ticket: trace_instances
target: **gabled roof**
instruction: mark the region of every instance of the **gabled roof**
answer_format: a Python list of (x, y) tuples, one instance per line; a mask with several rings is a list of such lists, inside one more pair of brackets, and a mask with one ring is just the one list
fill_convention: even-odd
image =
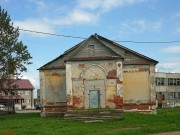
[[(92, 35), (88, 38), (64, 52), (63, 54), (51, 61), (39, 68), (38, 70), (42, 70), (57, 69), (65, 69), (65, 61), (70, 60), (76, 61), (79, 60), (93, 60), (97, 58), (97, 59), (102, 60), (103, 58), (107, 59), (107, 57), (104, 57), (104, 55), (101, 59), (100, 57), (88, 58), (84, 57), (80, 58), (72, 58), (83, 46), (86, 42), (92, 38), (96, 39), (98, 42), (102, 44), (108, 48), (118, 56), (118, 58), (124, 58), (118, 51), (118, 49), (122, 49), (132, 53), (146, 60), (151, 62), (155, 65), (159, 62), (157, 61), (152, 59), (139, 53), (125, 47), (115, 42), (108, 39), (97, 34), (93, 34), (95, 35)], [(56, 62), (59, 61), (58, 66), (56, 66), (50, 65), (54, 62)], [(117, 57), (112, 56), (112, 58), (108, 57), (109, 60), (110, 59), (117, 59)], [(116, 47), (117, 49), (114, 48)]]
[[(14, 83), (13, 81), (12, 86), (15, 85), (17, 85), (17, 89), (15, 86), (15, 90), (33, 90), (34, 88), (30, 81), (27, 79), (16, 79), (18, 80), (14, 80)], [(8, 89), (7, 86), (4, 86), (4, 87)]]
[[(112, 59), (123, 58), (123, 57), (111, 48), (105, 44), (97, 38), (96, 39), (96, 34), (94, 35), (92, 35), (79, 45), (78, 48), (74, 51), (75, 52), (71, 54), (66, 61), (72, 60), (70, 61), (74, 60), (72, 61), (77, 60), (78, 60), (78, 59), (82, 61), (85, 60), (106, 60), (110, 59), (108, 60)], [(116, 54), (118, 56), (106, 56), (94, 57), (96, 56), (90, 57), (76, 58), (71, 58), (82, 49), (80, 48), (83, 48), (84, 44), (91, 39), (94, 38), (98, 42), (102, 44), (108, 48), (110, 50)]]
[(111, 43), (113, 45), (128, 51), (141, 57), (145, 59), (153, 62), (157, 64), (159, 62), (155, 60), (148, 57), (137, 52), (132, 50), (117, 43), (113, 41), (101, 36), (97, 34), (96, 33), (96, 37), (103, 42), (103, 41)]
[(81, 43), (85, 41), (85, 40), (80, 43), (67, 50), (61, 55), (49, 62), (44, 65), (38, 69), (36, 70), (40, 70), (53, 69), (65, 69), (65, 67), (64, 60), (61, 66), (57, 66), (55, 67), (53, 66), (49, 67), (50, 64), (60, 59), (63, 59), (65, 55), (69, 53), (74, 50), (75, 50), (79, 47)]

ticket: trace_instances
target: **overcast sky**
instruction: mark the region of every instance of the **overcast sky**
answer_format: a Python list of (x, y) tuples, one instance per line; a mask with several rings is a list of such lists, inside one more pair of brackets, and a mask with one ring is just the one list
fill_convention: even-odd
[[(0, 5), (9, 13), (13, 23), (21, 29), (67, 35), (82, 37), (86, 38), (95, 33), (115, 41), (135, 41), (139, 42), (143, 41), (148, 42), (159, 42), (180, 41), (180, 0), (0, 0)], [(58, 56), (71, 47), (82, 41), (84, 39), (69, 38), (47, 35), (33, 33), (20, 31), (21, 34), (20, 39), (27, 45), (30, 52), (33, 57), (32, 61), (32, 65), (28, 66), (28, 72), (23, 74), (24, 78), (28, 78), (32, 82), (36, 89), (39, 88), (39, 74), (37, 69)], [(158, 61), (160, 62), (156, 67), (157, 71), (162, 72), (180, 72), (180, 42), (164, 43), (153, 43), (151, 44), (139, 43), (117, 42), (120, 44)]]

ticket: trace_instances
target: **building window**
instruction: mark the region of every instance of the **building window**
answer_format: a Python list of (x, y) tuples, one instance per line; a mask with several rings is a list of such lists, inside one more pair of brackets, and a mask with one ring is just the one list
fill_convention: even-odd
[(31, 93), (29, 91), (25, 91), (25, 95), (29, 95)]
[(168, 85), (173, 86), (180, 85), (180, 78), (168, 78)]
[(4, 91), (4, 95), (7, 96), (8, 96), (8, 91)]
[(18, 95), (20, 95), (21, 97), (22, 93), (21, 91), (20, 91), (18, 91)]
[(18, 100), (18, 104), (21, 104), (21, 100)]
[(164, 84), (165, 80), (164, 78), (156, 78), (156, 85), (164, 85), (165, 83)]
[(88, 56), (94, 56), (94, 45), (88, 45)]
[(165, 95), (163, 93), (162, 97), (164, 101), (165, 99)]
[(169, 95), (169, 99), (175, 99), (175, 92), (170, 92)]
[(176, 82), (177, 82), (177, 85), (180, 85), (180, 78), (178, 78)]
[(177, 99), (180, 99), (180, 92), (177, 92)]
[(26, 103), (30, 103), (30, 99), (26, 99)]

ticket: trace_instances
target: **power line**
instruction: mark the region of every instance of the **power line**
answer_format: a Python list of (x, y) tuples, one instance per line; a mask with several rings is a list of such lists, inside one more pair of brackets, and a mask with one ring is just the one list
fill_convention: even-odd
[(41, 32), (32, 30), (20, 29), (19, 30), (27, 32), (35, 33), (39, 34), (50, 35), (54, 36), (65, 37), (74, 38), (87, 39), (85, 38), (76, 36), (72, 36), (60, 34), (51, 33), (45, 32)]
[(136, 43), (140, 43), (153, 44), (153, 43), (156, 44), (163, 44), (176, 43), (180, 43), (180, 41), (158, 41), (160, 42), (156, 41), (114, 41), (117, 42), (123, 42)]
[[(123, 42), (134, 43), (138, 43), (153, 44), (163, 44), (176, 43), (180, 43), (180, 40), (170, 41), (132, 41), (128, 40), (130, 41), (126, 40), (118, 41), (112, 40), (115, 42)], [(43, 32), (31, 30), (23, 29), (19, 29), (19, 30), (27, 32), (35, 33), (40, 34), (48, 35), (61, 37), (74, 38), (85, 39), (87, 38), (77, 36), (65, 35), (61, 34), (57, 34), (53, 33)]]

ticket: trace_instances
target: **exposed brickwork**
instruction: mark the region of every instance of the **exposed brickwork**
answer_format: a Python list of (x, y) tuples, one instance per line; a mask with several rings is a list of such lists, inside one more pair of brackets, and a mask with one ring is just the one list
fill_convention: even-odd
[(47, 102), (47, 105), (55, 105), (55, 102)]
[(74, 105), (79, 104), (81, 104), (82, 100), (81, 102), (81, 99), (75, 96), (73, 96), (73, 103)]
[(74, 109), (73, 105), (67, 105), (67, 110), (73, 110)]
[(150, 72), (150, 69), (148, 68), (139, 68), (139, 72)]
[(147, 110), (151, 108), (153, 106), (157, 104), (153, 102), (149, 103), (145, 103), (137, 104), (124, 104), (124, 109), (127, 110), (135, 109), (140, 110)]
[(119, 62), (118, 67), (121, 67), (121, 64)]
[(114, 69), (110, 71), (109, 70), (107, 78), (117, 78), (116, 75), (116, 70)]
[(78, 68), (81, 69), (85, 68), (85, 64), (78, 64)]
[[(108, 102), (111, 102), (115, 103), (116, 107), (119, 108), (123, 108), (123, 97), (118, 96), (114, 96), (114, 98), (112, 99), (108, 99)], [(106, 107), (107, 107), (107, 106), (106, 105)]]
[(66, 111), (66, 107), (64, 106), (47, 106), (45, 108), (47, 113), (48, 112), (65, 112)]
[(119, 84), (123, 84), (123, 81), (120, 81), (118, 77), (117, 80), (118, 85)]

